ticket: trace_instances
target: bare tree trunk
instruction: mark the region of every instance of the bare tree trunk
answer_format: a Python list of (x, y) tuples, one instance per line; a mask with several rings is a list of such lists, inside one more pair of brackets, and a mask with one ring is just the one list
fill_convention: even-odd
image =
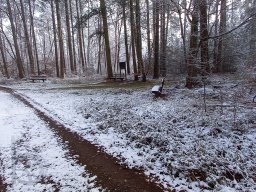
[(158, 0), (154, 0), (153, 4), (154, 14), (153, 13), (154, 20), (154, 69), (153, 78), (158, 80), (160, 71), (159, 67), (160, 63), (159, 62), (159, 27), (160, 29), (159, 20), (159, 2)]
[(23, 0), (20, 0), (21, 12), (22, 19), (24, 31), (25, 38), (27, 50), (28, 51), (28, 55), (30, 66), (30, 74), (34, 74), (35, 70), (34, 72), (34, 60), (32, 48), (30, 41), (30, 39), (27, 27), (25, 15), (25, 11), (23, 3)]
[(82, 67), (82, 72), (84, 72), (85, 68), (85, 62), (83, 48), (82, 36), (81, 29), (81, 23), (80, 18), (79, 5), (78, 0), (76, 0), (76, 4), (77, 20), (78, 27), (77, 32), (78, 36), (79, 50), (79, 54), (80, 60)]
[(132, 52), (133, 66), (134, 76), (134, 80), (138, 80), (138, 72), (137, 67), (136, 54), (135, 43), (136, 35), (135, 30), (136, 30), (135, 26), (134, 15), (134, 9), (133, 0), (128, 1), (130, 2), (130, 17), (131, 33), (131, 44)]
[(72, 44), (71, 33), (70, 24), (70, 20), (69, 5), (68, 0), (65, 0), (64, 5), (65, 3), (65, 11), (66, 21), (67, 35), (68, 39), (67, 37), (68, 47), (69, 59), (71, 72), (74, 73), (74, 66), (73, 53)]
[(43, 50), (43, 57), (44, 71), (46, 74), (46, 68), (47, 70), (46, 63), (46, 39), (45, 34), (44, 32), (42, 42), (43, 46), (42, 44)]
[[(114, 61), (112, 61), (114, 66), (113, 67), (113, 71), (115, 71), (113, 72), (118, 71), (117, 56), (118, 50), (117, 52), (118, 46), (118, 29), (119, 25), (118, 27), (119, 20), (117, 18), (115, 22), (114, 20), (115, 25), (114, 23), (114, 36), (115, 38), (114, 43), (115, 47), (114, 54)], [(118, 17), (118, 12), (116, 12), (116, 17)]]
[(74, 73), (77, 74), (77, 69), (76, 56), (75, 41), (75, 37), (73, 36), (75, 36), (73, 24), (74, 23), (73, 20), (73, 14), (72, 5), (72, 1), (69, 1), (70, 14), (71, 22), (71, 33), (72, 41), (73, 57)]
[[(7, 79), (11, 78), (10, 77), (8, 69), (6, 57), (6, 53), (5, 49), (6, 49), (4, 40), (2, 36), (3, 33), (4, 35), (3, 31), (4, 33), (3, 28), (3, 21), (1, 15), (0, 16), (0, 51), (3, 63), (4, 73)], [(1, 1), (0, 1), (1, 4), (3, 2)]]
[[(256, 25), (255, 18), (252, 22), (250, 30), (249, 43), (250, 48), (249, 53), (250, 53), (249, 58), (249, 64), (252, 68), (255, 64), (256, 56), (255, 50), (256, 52)], [(251, 13), (249, 14), (255, 13), (256, 11), (256, 0), (252, 0), (251, 5), (252, 3), (252, 5), (249, 12)]]
[(14, 43), (16, 58), (16, 62), (18, 70), (18, 75), (21, 80), (24, 76), (23, 71), (23, 65), (20, 53), (20, 51), (17, 38), (17, 34), (16, 29), (14, 24), (13, 13), (11, 7), (10, 0), (6, 0), (7, 4), (7, 9), (10, 22), (11, 25), (12, 35)]
[(121, 32), (122, 26), (122, 22), (121, 20), (121, 25), (117, 20), (116, 31), (116, 35), (115, 33), (116, 38), (115, 43), (116, 41), (115, 52), (115, 62), (114, 62), (117, 67), (117, 71), (119, 70), (120, 54), (120, 42)]
[(57, 34), (56, 24), (55, 17), (54, 5), (53, 0), (51, 0), (51, 7), (52, 19), (53, 31), (54, 39), (55, 55), (55, 59), (56, 75), (58, 77), (60, 77), (59, 65), (58, 52), (58, 47), (56, 34)]
[(127, 1), (125, 0), (124, 0), (122, 6), (123, 10), (121, 11), (123, 11), (123, 15), (124, 29), (125, 46), (126, 57), (127, 71), (128, 75), (130, 75), (130, 65), (129, 52), (128, 37), (127, 29), (126, 16), (126, 5)]
[[(218, 64), (217, 66), (218, 60), (217, 62), (218, 54), (218, 39), (214, 39), (213, 57), (213, 63), (214, 67), (213, 71), (216, 72), (219, 70), (217, 68)], [(220, 0), (216, 0), (215, 11), (216, 12), (215, 15), (215, 22), (214, 31), (215, 35), (218, 35), (218, 30), (219, 18), (218, 20), (219, 14), (219, 4)]]
[[(90, 64), (90, 52), (89, 50), (86, 57), (86, 53), (85, 46), (86, 48), (85, 44), (84, 29), (85, 28), (81, 28), (82, 42), (82, 47), (84, 58), (85, 65), (85, 69), (89, 69), (88, 68)], [(90, 38), (88, 38), (88, 49), (90, 46)], [(88, 29), (88, 34), (89, 32), (89, 27)]]
[(64, 78), (65, 70), (65, 62), (64, 47), (62, 33), (61, 18), (60, 13), (59, 0), (57, 0), (56, 3), (56, 10), (57, 18), (58, 34), (59, 43), (60, 63), (60, 78)]
[(31, 2), (30, 0), (28, 4), (29, 6), (29, 14), (31, 26), (32, 36), (33, 41), (34, 51), (36, 58), (37, 72), (39, 76), (40, 73), (40, 68), (38, 54), (37, 47), (36, 36), (35, 32), (34, 19), (32, 8)]
[[(151, 36), (150, 29), (150, 15), (149, 4), (149, 0), (146, 0), (147, 17), (147, 50), (148, 54), (147, 52), (148, 56), (148, 65), (147, 69), (149, 69), (151, 66), (151, 54), (152, 56), (151, 47), (151, 39), (150, 34)], [(145, 72), (148, 73), (148, 72), (149, 71)]]
[(141, 21), (140, 15), (141, 17), (140, 8), (140, 0), (136, 0), (136, 11), (135, 9), (136, 15), (136, 38), (137, 36), (136, 42), (137, 58), (138, 62), (138, 66), (142, 74), (142, 81), (145, 82), (146, 80), (146, 76), (143, 62), (142, 53), (142, 47), (141, 30), (141, 23), (140, 19)]
[(208, 20), (207, 9), (206, 0), (201, 0), (200, 3), (200, 27), (201, 47), (201, 69), (203, 74), (207, 74), (210, 72), (209, 59), (208, 39)]
[(166, 76), (166, 45), (167, 47), (166, 40), (166, 11), (167, 5), (165, 0), (162, 0), (160, 1), (161, 5), (161, 33), (160, 40), (161, 38), (160, 51), (160, 75), (164, 77)]
[(191, 88), (195, 87), (198, 83), (197, 75), (198, 75), (197, 59), (198, 37), (198, 28), (199, 20), (198, 15), (199, 11), (198, 6), (198, 2), (197, 0), (193, 0), (193, 7), (194, 9), (192, 13), (191, 30), (190, 39), (190, 43), (188, 59), (188, 76), (186, 80), (186, 86), (187, 88)]
[[(102, 47), (102, 34), (100, 33), (98, 36), (98, 49), (99, 47), (98, 52), (98, 61), (97, 72), (98, 74), (102, 74), (101, 63)], [(98, 24), (98, 28), (101, 32), (102, 29), (102, 24), (101, 19), (99, 16)]]
[(34, 22), (33, 14), (32, 9), (31, 1), (29, 1), (29, 5), (30, 19), (32, 34), (33, 44), (36, 58), (37, 72), (39, 76), (40, 73), (40, 69), (39, 60), (37, 46), (35, 31)]
[(106, 9), (105, 0), (100, 0), (100, 5), (102, 17), (103, 23), (104, 34), (105, 44), (106, 47), (105, 48), (106, 53), (107, 67), (107, 72), (108, 78), (112, 77), (113, 75), (111, 59), (111, 54), (109, 40), (108, 28), (107, 15)]
[[(4, 73), (8, 80), (10, 78), (7, 66), (6, 56), (5, 55), (4, 47), (3, 43), (4, 45), (3, 41), (2, 36), (0, 31), (0, 50), (3, 63), (4, 71)], [(2, 21), (1, 23), (1, 31), (2, 29)]]
[[(90, 68), (91, 63), (91, 59), (90, 55), (91, 57), (91, 53), (90, 49), (91, 51), (90, 45), (91, 47), (90, 29), (90, 18), (88, 18), (87, 23), (88, 23), (87, 32), (88, 39), (87, 42), (87, 60), (86, 64), (87, 68)], [(84, 42), (83, 40), (84, 50), (84, 52), (85, 62), (86, 60), (85, 45), (84, 34), (83, 32), (83, 38)], [(88, 9), (90, 9), (90, 1), (88, 1)], [(80, 5), (80, 9), (81, 11), (81, 7)]]
[[(226, 19), (227, 21), (226, 8), (227, 4), (226, 0), (221, 0), (221, 6), (220, 15), (220, 19), (219, 34), (224, 34), (222, 33), (226, 32)], [(223, 49), (224, 46), (223, 37), (219, 37), (218, 47), (217, 64), (217, 72), (223, 72), (224, 68), (223, 53), (224, 50)]]
[[(187, 16), (187, 12), (188, 12), (185, 8), (184, 11), (186, 12), (182, 13), (181, 7), (178, 4), (174, 3), (175, 7), (177, 8), (177, 12), (179, 17), (179, 22), (181, 34), (182, 41), (183, 57), (183, 61), (185, 65), (186, 69), (187, 67), (187, 55), (186, 38), (186, 32)], [(188, 6), (187, 5), (187, 1), (185, 0), (183, 0), (182, 5), (184, 7)]]

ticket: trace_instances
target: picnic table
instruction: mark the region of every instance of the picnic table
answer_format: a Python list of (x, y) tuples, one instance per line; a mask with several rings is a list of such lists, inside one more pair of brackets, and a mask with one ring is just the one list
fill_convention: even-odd
[(34, 81), (32, 82), (34, 83), (36, 81), (44, 81), (42, 82), (46, 81), (47, 77), (46, 75), (32, 75), (31, 77), (30, 75), (30, 80)]
[(113, 74), (113, 76), (109, 78), (114, 80), (117, 81), (115, 80), (119, 80), (123, 81), (125, 79), (125, 75), (124, 74), (116, 73), (118, 74)]

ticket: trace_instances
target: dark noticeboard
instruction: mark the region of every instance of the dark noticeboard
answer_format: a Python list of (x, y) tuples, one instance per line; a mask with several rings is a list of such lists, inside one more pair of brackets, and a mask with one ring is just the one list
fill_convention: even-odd
[(126, 69), (126, 65), (125, 62), (119, 62), (120, 69)]

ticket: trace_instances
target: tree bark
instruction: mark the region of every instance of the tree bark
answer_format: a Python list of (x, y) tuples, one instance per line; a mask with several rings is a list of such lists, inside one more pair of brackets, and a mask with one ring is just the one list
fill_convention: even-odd
[(65, 0), (64, 5), (65, 3), (65, 11), (66, 21), (67, 35), (68, 39), (67, 37), (68, 47), (69, 59), (71, 72), (74, 73), (74, 64), (73, 55), (72, 40), (71, 35), (70, 20), (69, 5), (68, 0)]
[(167, 5), (165, 0), (162, 0), (160, 1), (161, 5), (161, 33), (160, 37), (161, 41), (160, 48), (160, 75), (164, 77), (165, 77), (167, 72), (166, 65), (166, 45), (167, 47), (166, 38), (166, 11)]
[(135, 30), (136, 30), (135, 26), (134, 15), (134, 9), (133, 0), (128, 1), (130, 2), (130, 17), (131, 33), (131, 44), (132, 52), (133, 66), (134, 76), (134, 80), (138, 80), (138, 72), (137, 67), (136, 54), (135, 43), (136, 35)]
[[(4, 45), (1, 33), (0, 34), (0, 47), (1, 55), (3, 63), (4, 73), (7, 79), (9, 79), (10, 78), (7, 66), (7, 64), (4, 48), (4, 47), (3, 43)], [(0, 24), (2, 25), (2, 23)], [(0, 27), (2, 28), (2, 26)]]
[[(217, 66), (218, 66), (217, 64), (218, 60), (217, 62), (218, 54), (218, 39), (216, 39), (218, 38), (214, 39), (213, 57), (213, 63), (214, 69), (213, 67), (213, 72), (217, 72)], [(216, 37), (218, 34), (218, 30), (219, 18), (218, 20), (219, 14), (219, 4), (220, 0), (216, 0), (215, 11), (215, 19), (214, 34)]]
[(76, 50), (75, 45), (76, 47), (75, 43), (75, 39), (74, 35), (75, 36), (73, 24), (74, 23), (73, 20), (73, 14), (72, 5), (72, 1), (69, 1), (70, 14), (71, 24), (71, 33), (72, 41), (73, 57), (74, 73), (77, 74), (77, 69)]
[(37, 44), (35, 32), (34, 21), (32, 9), (31, 1), (29, 1), (29, 9), (30, 21), (31, 25), (32, 37), (33, 41), (34, 51), (36, 58), (37, 71), (38, 75), (40, 74), (40, 70), (39, 59), (38, 55)]
[(82, 72), (84, 72), (85, 68), (85, 62), (83, 48), (83, 43), (82, 39), (81, 26), (80, 16), (79, 5), (78, 0), (76, 0), (76, 4), (77, 20), (77, 29), (78, 27), (77, 31), (78, 39), (79, 48), (79, 52), (80, 62), (82, 66)]
[(126, 2), (128, 1), (124, 0), (123, 0), (122, 4), (123, 18), (124, 26), (124, 30), (125, 46), (126, 58), (126, 62), (127, 72), (129, 76), (130, 74), (130, 61), (129, 57), (130, 59), (129, 52), (128, 37), (127, 29), (126, 14)]
[[(226, 32), (226, 19), (227, 21), (226, 4), (227, 4), (226, 0), (221, 0), (221, 4), (220, 17), (219, 34), (222, 34)], [(224, 43), (222, 35), (221, 37), (219, 37), (218, 47), (217, 62), (217, 68), (216, 66), (217, 72), (225, 72), (223, 71), (224, 69), (223, 52)]]
[(20, 0), (21, 12), (21, 14), (23, 25), (25, 38), (27, 50), (28, 52), (28, 56), (30, 64), (30, 74), (34, 74), (35, 70), (34, 72), (34, 60), (32, 48), (30, 39), (28, 31), (26, 22), (25, 11), (24, 7), (23, 0)]
[(198, 26), (199, 22), (198, 13), (199, 12), (198, 7), (198, 0), (193, 0), (193, 6), (192, 17), (191, 26), (190, 43), (189, 47), (188, 64), (188, 76), (186, 80), (186, 87), (188, 88), (192, 88), (199, 84), (197, 77), (198, 73), (197, 61), (198, 35)]
[(104, 34), (105, 44), (106, 57), (107, 63), (107, 74), (108, 78), (112, 77), (113, 75), (111, 59), (111, 55), (109, 39), (108, 27), (107, 16), (105, 1), (106, 0), (100, 0), (100, 5), (102, 17), (103, 25)]
[(154, 70), (153, 77), (154, 79), (158, 79), (160, 74), (160, 68), (159, 70), (160, 65), (159, 60), (159, 28), (160, 28), (159, 21), (159, 16), (160, 10), (159, 12), (160, 7), (159, 6), (159, 2), (158, 0), (154, 0), (153, 4), (154, 14), (153, 13), (154, 21)]
[(65, 70), (65, 61), (64, 48), (62, 32), (61, 19), (60, 13), (59, 0), (56, 0), (56, 8), (57, 20), (58, 34), (59, 44), (60, 64), (60, 78), (64, 78)]
[(140, 15), (141, 17), (140, 8), (140, 0), (136, 0), (136, 11), (135, 9), (136, 15), (136, 35), (137, 39), (136, 40), (136, 44), (137, 56), (138, 66), (142, 75), (142, 81), (145, 82), (146, 80), (146, 76), (143, 62), (142, 53), (142, 47), (141, 30), (141, 23), (140, 19), (141, 21)]
[(201, 0), (200, 3), (200, 28), (201, 46), (201, 69), (203, 74), (209, 74), (210, 70), (209, 61), (209, 57), (208, 40), (208, 18), (207, 11), (206, 0)]
[(10, 21), (12, 34), (14, 45), (16, 57), (16, 62), (18, 71), (18, 75), (20, 79), (24, 78), (23, 67), (23, 63), (21, 58), (20, 51), (17, 38), (17, 34), (16, 29), (14, 23), (13, 14), (10, 2), (10, 0), (6, 0), (7, 4), (7, 8), (9, 19)]
[[(148, 54), (147, 52), (148, 61), (147, 66), (148, 64), (147, 68), (148, 70), (151, 66), (151, 58), (152, 54), (151, 49), (151, 39), (150, 34), (151, 36), (150, 27), (150, 15), (149, 4), (149, 0), (144, 1), (146, 2), (147, 16), (146, 15), (147, 19), (147, 50)], [(148, 73), (148, 72), (149, 71), (145, 72)]]
[(58, 77), (60, 77), (59, 64), (58, 54), (58, 50), (57, 35), (56, 36), (57, 32), (56, 25), (55, 17), (54, 4), (54, 0), (51, 0), (51, 7), (52, 21), (53, 29), (54, 41), (55, 55), (55, 59), (56, 75)]
[(102, 74), (101, 66), (101, 62), (102, 48), (102, 32), (101, 34), (102, 28), (102, 24), (101, 19), (99, 16), (98, 24), (98, 28), (100, 32), (98, 35), (98, 63), (97, 70), (97, 74)]

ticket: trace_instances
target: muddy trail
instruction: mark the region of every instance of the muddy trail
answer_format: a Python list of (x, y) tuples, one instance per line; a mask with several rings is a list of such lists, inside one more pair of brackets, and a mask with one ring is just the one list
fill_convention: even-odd
[(4, 182), (3, 178), (2, 178), (0, 174), (0, 192), (2, 192), (6, 191), (6, 187), (7, 187), (5, 183)]
[[(97, 176), (96, 183), (109, 191), (132, 192), (156, 192), (163, 191), (162, 187), (157, 185), (144, 175), (142, 171), (137, 170), (133, 169), (129, 169), (122, 165), (118, 163), (119, 160), (105, 153), (96, 146), (92, 144), (88, 141), (84, 139), (76, 133), (72, 132), (67, 128), (65, 126), (54, 120), (46, 114), (38, 109), (25, 98), (20, 95), (11, 89), (0, 86), (0, 90), (10, 93), (12, 95), (27, 106), (34, 110), (37, 115), (49, 126), (56, 135), (67, 147), (69, 151), (71, 156), (75, 157), (78, 163), (86, 166), (87, 171), (92, 174)], [(0, 177), (0, 191), (4, 191), (5, 187)]]

